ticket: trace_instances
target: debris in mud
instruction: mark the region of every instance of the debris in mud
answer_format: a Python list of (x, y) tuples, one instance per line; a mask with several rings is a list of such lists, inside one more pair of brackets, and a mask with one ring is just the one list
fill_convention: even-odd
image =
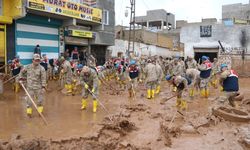
[(118, 116), (112, 116), (113, 120), (112, 122), (108, 121), (106, 121), (100, 125), (103, 125), (103, 129), (110, 130), (112, 130), (116, 132), (122, 134), (120, 135), (125, 136), (127, 133), (133, 131), (131, 130), (135, 130), (139, 129), (135, 126), (135, 124), (129, 121), (125, 118)]
[(121, 95), (123, 93), (120, 91), (110, 91), (112, 92), (107, 92), (107, 94), (112, 95)]
[(7, 142), (1, 143), (0, 141), (0, 149), (3, 150), (32, 150), (49, 149), (48, 141), (47, 141), (40, 139), (24, 140), (19, 137), (17, 139), (13, 138), (9, 141), (11, 142)]
[(213, 115), (222, 117), (223, 118), (226, 120), (238, 122), (246, 122), (250, 121), (250, 117), (249, 114), (243, 111), (232, 108), (220, 107), (216, 109), (213, 109)]
[(244, 145), (245, 147), (250, 148), (250, 127), (243, 127), (239, 129), (239, 134), (240, 136), (238, 141)]
[(144, 147), (140, 147), (133, 145), (127, 141), (124, 141), (120, 142), (120, 143), (118, 147), (119, 150), (152, 150), (150, 148)]
[(197, 133), (197, 131), (192, 125), (188, 124), (184, 124), (180, 129), (183, 133), (193, 134)]
[(151, 107), (144, 105), (146, 104), (136, 104), (134, 105), (122, 105), (121, 108), (126, 109), (132, 112), (134, 112), (145, 111), (149, 109)]
[(210, 120), (208, 118), (204, 117), (197, 117), (199, 118), (191, 119), (189, 121), (194, 128), (197, 129), (200, 127), (209, 127), (210, 125)]
[(202, 127), (201, 127), (197, 129), (197, 132), (202, 135), (207, 135), (208, 133), (208, 128)]
[(180, 127), (171, 126), (173, 127), (169, 128), (169, 123), (164, 121), (161, 121), (160, 124), (160, 129), (161, 137), (163, 137), (158, 139), (158, 140), (162, 140), (163, 139), (165, 146), (170, 147), (171, 147), (172, 143), (172, 142), (171, 138), (174, 137), (176, 138), (180, 136), (181, 134), (181, 132)]
[(160, 113), (153, 113), (148, 117), (151, 119), (153, 119), (162, 118), (162, 114)]

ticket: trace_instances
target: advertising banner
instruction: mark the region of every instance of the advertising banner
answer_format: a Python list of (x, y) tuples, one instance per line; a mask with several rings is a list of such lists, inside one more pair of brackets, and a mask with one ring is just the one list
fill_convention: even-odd
[(28, 6), (26, 6), (30, 9), (46, 12), (74, 18), (88, 21), (92, 22), (101, 23), (102, 21), (102, 11), (101, 9), (89, 7), (89, 6), (76, 3), (73, 3), (66, 0), (28, 0)]

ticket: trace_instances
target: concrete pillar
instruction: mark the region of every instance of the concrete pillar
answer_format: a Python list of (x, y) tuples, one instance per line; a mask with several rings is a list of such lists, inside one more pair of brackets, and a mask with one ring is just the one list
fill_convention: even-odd
[(164, 21), (162, 19), (161, 24), (161, 30), (165, 29), (164, 28)]
[(149, 28), (149, 21), (147, 21), (147, 28)]

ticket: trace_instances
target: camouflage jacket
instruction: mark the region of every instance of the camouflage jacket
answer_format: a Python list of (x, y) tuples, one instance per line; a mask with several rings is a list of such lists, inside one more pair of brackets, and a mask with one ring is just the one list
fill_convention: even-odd
[(42, 87), (46, 87), (46, 74), (45, 70), (41, 65), (35, 66), (32, 64), (30, 64), (26, 66), (21, 70), (19, 77), (20, 75), (20, 78), (26, 78), (27, 80), (27, 88), (29, 89), (38, 90), (36, 89), (41, 89)]
[(97, 74), (95, 70), (91, 68), (90, 67), (89, 75), (87, 76), (85, 76), (83, 72), (81, 72), (80, 77), (80, 82), (83, 86), (86, 82), (87, 85), (93, 88), (97, 89), (98, 87), (98, 82), (99, 82)]

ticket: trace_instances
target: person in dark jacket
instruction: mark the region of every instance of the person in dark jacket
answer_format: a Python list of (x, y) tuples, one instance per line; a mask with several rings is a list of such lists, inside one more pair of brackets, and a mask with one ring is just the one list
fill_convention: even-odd
[(237, 107), (236, 106), (234, 99), (237, 95), (239, 90), (238, 75), (236, 72), (236, 71), (228, 69), (228, 66), (225, 64), (221, 64), (221, 70), (222, 72), (220, 78), (220, 83), (223, 88), (223, 90), (225, 94), (226, 100), (228, 100), (230, 105), (233, 107)]
[(39, 54), (41, 57), (41, 49), (39, 44), (37, 44), (34, 50), (34, 54)]
[(208, 83), (209, 83), (212, 69), (212, 65), (210, 61), (209, 62), (209, 57), (205, 56), (202, 56), (202, 64), (200, 65), (198, 65), (198, 69), (200, 72), (200, 82), (201, 96), (207, 98), (208, 98), (209, 94)]

